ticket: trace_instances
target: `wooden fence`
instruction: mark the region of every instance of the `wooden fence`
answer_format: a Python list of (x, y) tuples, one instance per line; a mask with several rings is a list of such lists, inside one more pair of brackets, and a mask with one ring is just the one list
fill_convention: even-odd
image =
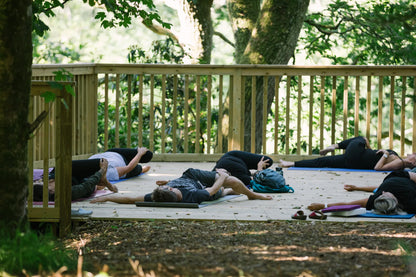
[[(254, 151), (291, 160), (308, 157), (321, 148), (344, 138), (360, 135), (368, 137), (373, 148), (391, 148), (402, 154), (416, 151), (415, 101), (416, 95), (416, 66), (299, 66), (243, 65), (218, 66), (213, 65), (85, 64), (66, 65), (33, 65), (33, 78), (39, 80), (52, 80), (55, 72), (62, 69), (71, 73), (76, 83), (73, 116), (72, 156), (81, 157), (105, 150), (110, 147), (128, 147), (145, 146), (155, 152), (154, 161), (172, 160), (199, 161), (214, 160), (222, 153), (235, 149)], [(36, 160), (42, 156), (41, 147), (35, 151)]]
[[(30, 105), (29, 108), (29, 122), (34, 122), (39, 115), (46, 114), (39, 128), (37, 128), (29, 142), (28, 147), (29, 177), (28, 216), (29, 220), (35, 222), (48, 222), (57, 223), (57, 232), (62, 237), (70, 231), (71, 219), (71, 195), (72, 143), (72, 117), (73, 97), (66, 91), (65, 86), (69, 85), (74, 86), (73, 82), (61, 82), (52, 85), (48, 82), (36, 81), (32, 81)], [(48, 185), (43, 185), (43, 201), (37, 202), (33, 202), (33, 169), (40, 169), (47, 173), (51, 167), (55, 167), (55, 197), (54, 202), (48, 202)], [(56, 97), (55, 101), (47, 103), (41, 95), (48, 92), (53, 93)], [(48, 184), (48, 174), (43, 174), (43, 184)]]

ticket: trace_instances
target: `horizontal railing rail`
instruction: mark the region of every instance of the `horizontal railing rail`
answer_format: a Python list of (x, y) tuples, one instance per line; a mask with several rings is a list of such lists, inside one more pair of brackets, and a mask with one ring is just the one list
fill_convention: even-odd
[(155, 152), (155, 159), (166, 160), (184, 159), (201, 160), (214, 159), (220, 154), (233, 149), (240, 149), (293, 159), (307, 157), (316, 153), (318, 149), (348, 137), (362, 135), (368, 137), (372, 146), (376, 148), (391, 148), (403, 155), (408, 152), (416, 152), (415, 102), (416, 94), (416, 66), (288, 66), (266, 65), (198, 65), (126, 64), (72, 64), (68, 65), (34, 65), (32, 72), (34, 80), (53, 80), (54, 72), (63, 68), (71, 73), (76, 84), (73, 117), (73, 156), (84, 156), (113, 147), (126, 147), (145, 146)]

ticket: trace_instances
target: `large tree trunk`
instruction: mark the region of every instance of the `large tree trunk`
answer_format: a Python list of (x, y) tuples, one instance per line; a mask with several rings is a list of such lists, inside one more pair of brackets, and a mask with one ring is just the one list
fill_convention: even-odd
[(184, 47), (185, 51), (191, 58), (190, 63), (195, 64), (209, 64), (211, 60), (212, 43), (213, 35), (213, 30), (211, 14), (211, 9), (213, 0), (196, 1), (188, 0), (179, 0), (180, 5), (177, 10), (181, 25), (181, 33), (178, 35), (179, 41)]
[(1, 178), (0, 191), (0, 228), (8, 228), (12, 233), (20, 224), (25, 223), (28, 176), (27, 166), (28, 118), (28, 109), (31, 81), (32, 47), (31, 33), (32, 13), (32, 0), (3, 0), (0, 6), (0, 128), (0, 174)]
[[(304, 21), (307, 10), (309, 4), (309, 0), (265, 0), (258, 15), (255, 26), (251, 31), (250, 39), (246, 45), (244, 52), (236, 51), (236, 60), (243, 64), (287, 64), (293, 55), (301, 28)], [(262, 99), (263, 91), (262, 80), (257, 81), (256, 110), (256, 152), (261, 152), (262, 126), (263, 122), (262, 109), (263, 111)], [(251, 142), (250, 132), (251, 120), (251, 88), (247, 88), (245, 95), (245, 120), (244, 124), (245, 128), (245, 135), (244, 150), (249, 151)], [(253, 9), (253, 1), (249, 0), (239, 0), (235, 1), (229, 0), (229, 9), (235, 6), (242, 10), (248, 10)], [(269, 81), (268, 100), (268, 105), (267, 110), (269, 115), (271, 105), (274, 95), (273, 89), (274, 83)], [(252, 26), (248, 24), (242, 24), (242, 27), (234, 29), (236, 40), (236, 44), (240, 33), (245, 32), (244, 26)], [(238, 12), (231, 10), (230, 15), (238, 14)], [(230, 4), (239, 2), (237, 6)]]
[(238, 64), (243, 64), (244, 53), (252, 35), (252, 32), (256, 25), (259, 16), (260, 10), (260, 0), (227, 0), (227, 5), (231, 24), (234, 35), (235, 45), (235, 62)]

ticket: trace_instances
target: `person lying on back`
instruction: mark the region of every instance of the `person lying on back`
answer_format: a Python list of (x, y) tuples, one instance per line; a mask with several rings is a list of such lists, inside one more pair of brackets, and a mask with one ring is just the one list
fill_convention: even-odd
[(151, 193), (135, 196), (128, 196), (117, 194), (106, 195), (92, 200), (91, 203), (105, 202), (109, 201), (122, 204), (133, 204), (136, 202), (150, 201), (159, 202), (173, 202), (198, 203), (215, 200), (223, 196), (231, 194), (243, 194), (247, 196), (249, 200), (272, 200), (271, 196), (257, 193), (250, 190), (237, 178), (229, 175), (227, 171), (223, 169), (216, 169), (216, 171), (209, 171), (189, 168), (179, 178), (169, 181), (156, 181), (158, 187)]

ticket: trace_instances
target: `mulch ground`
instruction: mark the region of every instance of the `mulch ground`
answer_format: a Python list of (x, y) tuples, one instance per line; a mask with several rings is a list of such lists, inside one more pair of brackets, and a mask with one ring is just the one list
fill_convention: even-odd
[[(416, 233), (414, 224), (394, 223), (340, 223), (320, 221), (286, 221), (264, 222), (212, 221), (96, 221), (91, 220), (78, 226), (65, 241), (66, 245), (75, 248), (84, 243), (84, 269), (96, 274), (104, 268), (110, 276), (296, 276), (416, 276)], [(139, 271), (140, 266), (143, 272)]]

